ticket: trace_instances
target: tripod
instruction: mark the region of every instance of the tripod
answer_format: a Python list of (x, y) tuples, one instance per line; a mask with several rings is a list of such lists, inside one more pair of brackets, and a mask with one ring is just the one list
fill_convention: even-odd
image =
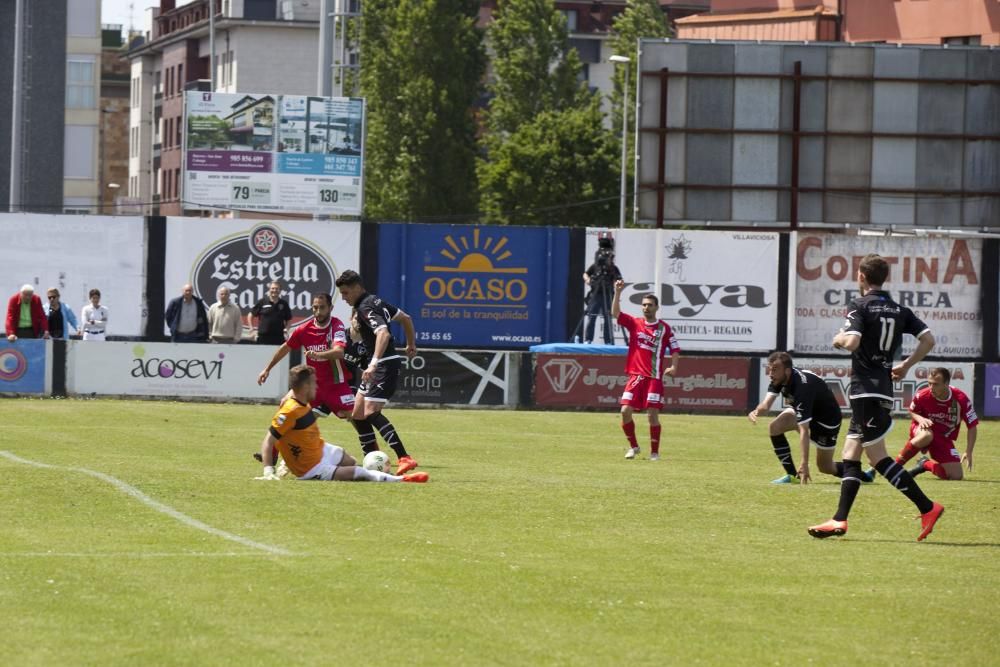
[[(611, 302), (611, 287), (606, 278), (602, 277), (594, 280), (591, 285), (591, 291), (585, 305), (584, 310), (574, 331), (573, 340), (579, 342), (581, 333), (585, 334), (582, 342), (592, 343), (595, 337), (596, 319), (599, 313), (603, 318), (603, 339), (606, 344), (614, 344), (613, 327), (610, 316)], [(584, 332), (584, 324), (586, 320), (586, 327)]]

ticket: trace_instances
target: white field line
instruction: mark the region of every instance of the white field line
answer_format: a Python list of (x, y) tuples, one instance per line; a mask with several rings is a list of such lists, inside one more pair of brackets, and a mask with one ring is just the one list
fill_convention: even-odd
[(287, 556), (294, 555), (289, 551), (282, 548), (262, 543), (210, 526), (150, 497), (138, 489), (112, 476), (100, 472), (78, 467), (67, 467), (33, 461), (19, 457), (9, 452), (0, 450), (0, 456), (16, 463), (44, 469), (60, 470), (85, 474), (108, 483), (120, 491), (138, 500), (150, 508), (167, 515), (190, 527), (245, 546), (275, 555)]

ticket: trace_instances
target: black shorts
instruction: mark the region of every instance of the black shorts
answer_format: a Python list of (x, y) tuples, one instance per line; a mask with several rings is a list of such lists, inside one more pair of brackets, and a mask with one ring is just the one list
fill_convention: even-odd
[(401, 367), (400, 359), (390, 359), (379, 363), (370, 382), (362, 381), (357, 390), (368, 400), (380, 402), (387, 402), (394, 394), (397, 388)]
[(810, 439), (818, 449), (834, 449), (836, 446), (840, 428), (840, 422), (836, 422), (836, 426), (831, 427), (820, 423), (814, 418), (809, 422), (810, 432)]
[(847, 437), (860, 438), (864, 447), (885, 437), (892, 428), (893, 423), (891, 414), (892, 402), (881, 398), (868, 397), (850, 399), (852, 416)]

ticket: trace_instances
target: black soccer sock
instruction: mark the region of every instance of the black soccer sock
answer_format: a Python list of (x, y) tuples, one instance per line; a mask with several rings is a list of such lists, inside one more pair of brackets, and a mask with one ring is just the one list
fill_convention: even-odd
[(380, 411), (368, 417), (369, 424), (377, 429), (384, 440), (396, 454), (398, 458), (409, 456), (392, 424)]
[(845, 466), (843, 462), (835, 462), (835, 472), (833, 473), (835, 477), (842, 478), (844, 477)]
[(875, 469), (888, 480), (891, 485), (901, 492), (915, 504), (922, 515), (928, 512), (933, 508), (933, 502), (925, 495), (909, 472), (891, 458), (887, 456), (875, 464)]
[(794, 465), (792, 458), (789, 442), (784, 434), (780, 434), (776, 436), (770, 436), (775, 454), (782, 465), (787, 474), (793, 477), (797, 477), (797, 470)]
[(359, 443), (364, 454), (367, 454), (373, 451), (377, 451), (378, 447), (374, 430), (371, 424), (366, 420), (352, 420), (352, 424), (358, 433)]
[(850, 460), (844, 460), (842, 471), (843, 476), (841, 484), (841, 490), (838, 508), (836, 513), (832, 519), (839, 521), (846, 521), (861, 486), (862, 478), (862, 471), (860, 461)]

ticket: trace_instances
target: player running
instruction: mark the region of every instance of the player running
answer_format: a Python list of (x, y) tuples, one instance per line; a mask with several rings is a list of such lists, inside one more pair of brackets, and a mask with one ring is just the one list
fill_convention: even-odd
[[(811, 536), (822, 538), (847, 534), (848, 516), (861, 485), (862, 475), (860, 458), (863, 449), (875, 470), (916, 505), (921, 514), (921, 531), (917, 539), (922, 542), (931, 532), (945, 508), (927, 497), (910, 474), (886, 453), (885, 437), (892, 427), (893, 380), (899, 380), (934, 347), (934, 338), (928, 327), (908, 308), (898, 305), (882, 287), (889, 273), (889, 264), (875, 253), (862, 258), (857, 275), (861, 296), (849, 303), (846, 323), (833, 339), (833, 347), (852, 352), (852, 367), (849, 397), (853, 413), (843, 453), (844, 469), (837, 512), (832, 519), (807, 529)], [(891, 365), (905, 332), (919, 339), (915, 351), (896, 366)]]
[(368, 470), (356, 464), (356, 460), (339, 447), (322, 441), (317, 423), (317, 418), (310, 405), (317, 395), (316, 372), (312, 366), (300, 365), (290, 369), (290, 392), (273, 418), (269, 429), (261, 444), (261, 457), (264, 468), (262, 476), (254, 478), (260, 480), (280, 480), (274, 469), (274, 450), (278, 451), (292, 473), (300, 480), (399, 482), (423, 483), (428, 481), (428, 474), (422, 472), (399, 476)]
[[(622, 428), (630, 444), (625, 459), (634, 459), (640, 450), (636, 437), (633, 416), (634, 411), (647, 411), (650, 431), (650, 460), (659, 460), (659, 449), (661, 430), (659, 413), (663, 406), (663, 375), (675, 376), (677, 372), (680, 350), (670, 326), (665, 321), (655, 318), (660, 303), (654, 294), (647, 294), (642, 297), (642, 317), (629, 316), (621, 311), (620, 298), (625, 285), (623, 279), (615, 282), (611, 314), (629, 334), (626, 372), (630, 374), (621, 399)], [(664, 371), (663, 361), (668, 355), (671, 360), (671, 366)]]
[[(958, 388), (949, 385), (951, 374), (946, 368), (932, 368), (928, 377), (928, 386), (917, 393), (909, 407), (911, 422), (908, 441), (896, 459), (897, 464), (904, 464), (921, 451), (927, 452), (909, 472), (913, 477), (927, 471), (944, 480), (963, 480), (963, 461), (971, 473), (973, 462), (973, 452), (977, 438), (978, 417), (969, 397)], [(963, 420), (967, 426), (966, 447), (965, 451), (960, 457), (955, 446)]]
[[(768, 412), (778, 396), (782, 395), (787, 407), (769, 423), (769, 432), (774, 451), (787, 474), (772, 481), (773, 484), (807, 483), (811, 481), (809, 462), (810, 441), (817, 447), (816, 464), (821, 472), (843, 478), (844, 462), (834, 462), (834, 453), (843, 415), (836, 399), (824, 380), (812, 372), (794, 367), (792, 357), (786, 352), (778, 351), (769, 355), (767, 372), (771, 381), (765, 398), (747, 417), (756, 425), (759, 414)], [(790, 431), (798, 431), (801, 456), (801, 466), (795, 468), (789, 442), (784, 434)], [(861, 481), (872, 482), (875, 475), (867, 472)]]
[(374, 431), (378, 430), (384, 440), (397, 455), (397, 476), (418, 467), (418, 463), (408, 454), (392, 423), (381, 412), (396, 390), (401, 369), (402, 355), (397, 353), (389, 324), (395, 319), (402, 324), (406, 338), (405, 355), (412, 358), (416, 353), (414, 326), (411, 317), (395, 306), (366, 291), (360, 275), (356, 271), (346, 270), (336, 279), (336, 285), (343, 299), (356, 310), (358, 327), (369, 364), (361, 373), (361, 381), (355, 397), (353, 414), (362, 450), (367, 453), (378, 449)]

